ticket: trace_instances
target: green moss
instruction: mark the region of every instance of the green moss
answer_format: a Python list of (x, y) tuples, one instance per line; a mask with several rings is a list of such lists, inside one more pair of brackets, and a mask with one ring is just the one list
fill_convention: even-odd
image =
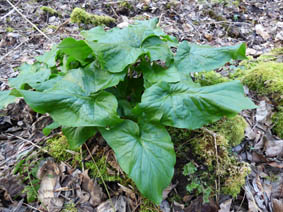
[(173, 8), (173, 9), (177, 7), (179, 3), (177, 0), (171, 0), (166, 4), (166, 8), (169, 9)]
[(242, 116), (238, 115), (235, 116), (231, 118), (222, 118), (220, 121), (216, 122), (207, 128), (222, 135), (227, 139), (230, 146), (235, 146), (241, 143), (241, 142), (245, 135), (245, 129), (247, 126), (247, 124), (245, 120)]
[(43, 5), (40, 9), (44, 12), (51, 15), (58, 15), (58, 12), (54, 9), (50, 7), (44, 6)]
[(249, 164), (248, 164), (244, 162), (238, 162), (234, 160), (230, 165), (227, 170), (227, 177), (221, 190), (224, 194), (228, 194), (232, 196), (232, 197), (236, 197), (240, 192), (242, 187), (245, 183), (245, 179), (246, 177), (251, 171)]
[[(197, 133), (190, 141), (191, 146), (192, 145), (193, 149), (193, 153), (211, 170), (215, 168), (216, 161), (221, 162), (222, 160), (225, 161), (229, 158), (227, 149), (228, 145), (228, 141), (225, 138), (225, 137), (219, 134), (215, 134), (215, 139), (213, 135), (207, 132), (203, 131), (199, 131), (198, 135)], [(216, 150), (215, 145), (217, 145), (217, 153)]]
[(40, 186), (40, 181), (36, 176), (38, 168), (40, 163), (41, 157), (36, 154), (32, 154), (26, 158), (19, 161), (16, 165), (13, 171), (14, 175), (18, 174), (19, 178), (19, 179), (24, 186), (22, 193), (26, 195), (26, 199), (28, 203), (34, 202), (38, 200), (37, 199), (38, 193), (37, 192)]
[(124, 184), (125, 181), (128, 181), (123, 179), (116, 173), (117, 172), (112, 170), (113, 174), (109, 174), (109, 170), (111, 170), (111, 168), (107, 161), (106, 157), (104, 156), (101, 157), (96, 159), (95, 161), (100, 173), (100, 174), (99, 173), (94, 163), (91, 161), (85, 163), (85, 168), (88, 169), (89, 169), (89, 175), (94, 178), (98, 178), (99, 180), (97, 181), (101, 184), (102, 182), (101, 177), (100, 175), (101, 174), (104, 181), (112, 182), (115, 181), (119, 182)]
[(57, 137), (47, 140), (46, 144), (48, 145), (45, 148), (48, 152), (55, 160), (60, 161), (64, 161), (68, 162), (73, 166), (75, 166), (79, 164), (81, 160), (80, 158), (79, 149), (79, 148), (72, 150), (75, 154), (75, 155), (67, 151), (68, 149), (69, 151), (69, 145), (67, 140), (65, 136), (59, 136), (61, 137)]
[(283, 91), (283, 63), (271, 62), (261, 62), (256, 66), (248, 71), (243, 78), (242, 82), (252, 90), (256, 91), (257, 94), (262, 95), (266, 95), (270, 97), (275, 103), (276, 104), (283, 105), (283, 99), (282, 101)]
[(76, 212), (79, 210), (75, 207), (76, 205), (72, 202), (70, 203), (69, 203), (65, 205), (63, 210), (61, 211), (64, 212)]
[[(235, 157), (229, 154), (229, 145), (227, 140), (222, 135), (216, 134), (211, 133), (204, 130), (199, 132), (199, 134), (192, 138), (190, 142), (194, 151), (193, 153), (198, 159), (200, 161), (207, 166), (208, 170), (207, 169), (206, 173), (210, 173), (206, 176), (204, 175), (201, 179), (201, 184), (206, 184), (206, 187), (214, 188), (214, 181), (220, 179), (220, 191), (231, 196), (235, 197), (240, 191), (245, 182), (245, 177), (249, 174), (250, 170), (248, 164), (242, 162), (238, 162)], [(212, 194), (218, 192), (214, 190)], [(203, 175), (198, 173), (197, 173), (197, 175)]]
[(6, 30), (6, 32), (13, 32), (15, 30), (11, 27), (7, 27)]
[(92, 24), (96, 26), (99, 25), (104, 25), (102, 24), (108, 25), (115, 22), (115, 19), (111, 18), (113, 17), (106, 16), (102, 16), (91, 14), (80, 8), (75, 8), (72, 12), (71, 17), (70, 19), (72, 23), (76, 23), (81, 24), (81, 23), (86, 24)]
[(144, 200), (141, 200), (141, 203), (139, 207), (140, 207), (139, 212), (159, 212), (160, 210), (157, 206), (150, 201), (146, 199), (142, 199)]
[(133, 7), (129, 1), (123, 1), (119, 3), (119, 8), (122, 9), (132, 10), (133, 8)]
[(195, 78), (195, 82), (200, 84), (202, 86), (207, 86), (212, 85), (229, 81), (230, 80), (226, 77), (224, 77), (220, 74), (215, 72), (216, 71), (211, 71), (209, 72), (204, 72), (198, 73), (194, 76)]
[(174, 143), (178, 144), (184, 142), (186, 139), (190, 138), (191, 133), (190, 130), (186, 129), (181, 129), (172, 127), (168, 127), (167, 129), (170, 135), (174, 141)]
[(273, 114), (272, 119), (272, 120), (274, 124), (273, 130), (276, 134), (276, 135), (282, 139), (283, 139), (283, 106), (281, 106), (277, 108), (279, 110)]

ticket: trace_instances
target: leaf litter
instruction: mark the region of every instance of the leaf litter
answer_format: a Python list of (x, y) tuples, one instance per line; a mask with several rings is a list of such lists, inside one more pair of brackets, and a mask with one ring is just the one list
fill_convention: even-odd
[[(71, 4), (81, 7), (88, 7), (94, 12), (99, 14), (118, 15), (118, 22), (122, 28), (136, 15), (143, 15), (147, 17), (157, 16), (161, 17), (160, 24), (166, 31), (180, 38), (204, 44), (222, 45), (233, 44), (239, 41), (247, 41), (248, 49), (252, 56), (257, 56), (271, 48), (281, 45), (282, 39), (281, 33), (283, 28), (280, 7), (282, 10), (282, 1), (244, 1), (238, 6), (219, 4), (200, 4), (195, 1), (182, 1), (174, 3), (169, 8), (167, 5), (169, 1), (143, 1), (138, 3), (131, 1), (132, 9), (121, 9), (119, 3), (114, 1), (108, 9), (102, 1), (95, 4), (89, 1), (85, 1), (81, 4), (74, 1), (66, 4), (62, 1), (56, 1), (56, 5), (50, 2), (51, 6), (61, 11), (63, 18), (55, 17), (36, 16), (32, 12), (42, 3), (36, 2), (32, 4), (19, 2), (18, 6), (24, 10), (26, 16), (43, 28), (52, 23), (58, 26), (64, 22), (71, 10)], [(252, 163), (252, 171), (244, 188), (249, 211), (282, 211), (283, 191), (282, 171), (283, 167), (282, 156), (282, 140), (272, 134), (272, 123), (270, 119), (273, 107), (267, 101), (256, 97), (259, 106), (257, 110), (252, 113), (243, 115), (250, 123), (246, 131), (246, 139), (239, 151), (242, 158)], [(46, 139), (40, 131), (48, 123), (48, 119), (33, 112), (21, 101), (9, 106), (0, 120), (0, 167), (1, 171), (0, 178), (0, 208), (4, 206), (6, 211), (31, 211), (39, 205), (28, 205), (22, 200), (23, 193), (13, 201), (14, 194), (19, 194), (22, 189), (22, 185), (16, 181), (14, 177), (10, 177), (12, 168), (21, 159), (34, 152), (42, 154), (38, 148), (23, 139), (30, 140), (35, 144), (42, 145)], [(104, 191), (88, 176), (87, 172), (82, 172), (65, 164), (57, 164), (51, 160), (44, 173), (50, 172), (55, 178), (41, 174), (42, 179), (41, 184), (46, 180), (54, 193), (42, 192), (43, 196), (51, 194), (52, 198), (56, 197), (54, 201), (46, 201), (46, 206), (60, 208), (61, 204), (73, 200), (82, 211), (92, 211), (95, 204), (103, 210), (111, 210), (110, 205), (115, 204), (122, 211), (129, 211), (130, 199), (134, 199), (135, 193), (124, 188), (120, 191), (127, 196), (119, 195), (112, 199), (112, 204), (105, 195)], [(0, 54), (4, 57), (12, 48), (13, 52), (1, 60), (0, 77), (1, 91), (7, 88), (7, 78), (16, 74), (13, 69), (23, 62), (32, 62), (34, 57), (43, 53), (44, 49), (50, 49), (52, 45), (36, 32), (31, 32), (29, 27), (5, 2), (1, 7), (1, 30)], [(62, 37), (78, 34), (79, 28), (75, 25), (67, 24), (56, 33), (48, 35), (57, 43)], [(176, 209), (178, 204), (171, 204), (170, 208), (175, 211), (189, 211), (194, 207), (199, 209), (201, 200), (196, 200), (186, 209)], [(230, 210), (245, 211), (243, 205), (233, 202)], [(15, 32), (5, 31), (12, 21)], [(219, 210), (212, 204), (204, 207), (215, 211)], [(255, 16), (261, 17), (258, 24), (253, 22)], [(224, 201), (220, 204), (220, 208), (224, 208), (225, 203), (229, 205), (229, 201)], [(46, 31), (51, 33), (55, 31), (51, 28)], [(58, 186), (58, 178), (60, 183), (59, 189), (54, 184)], [(115, 159), (110, 162), (115, 165)], [(60, 172), (55, 172), (59, 166)], [(13, 184), (11, 188), (6, 183)], [(175, 192), (173, 188), (170, 192)]]

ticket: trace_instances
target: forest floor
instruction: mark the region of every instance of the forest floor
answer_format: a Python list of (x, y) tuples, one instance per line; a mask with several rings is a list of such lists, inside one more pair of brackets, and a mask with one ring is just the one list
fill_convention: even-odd
[[(42, 115), (35, 113), (21, 100), (1, 111), (0, 122), (0, 211), (47, 211), (39, 199), (37, 191), (40, 185), (39, 176), (49, 171), (51, 167), (59, 169), (65, 174), (60, 175), (61, 191), (56, 193), (58, 198), (49, 211), (61, 211), (54, 206), (64, 204), (64, 211), (112, 211), (113, 203), (119, 212), (134, 211), (182, 211), (186, 212), (193, 211), (273, 211), (278, 212), (283, 211), (283, 142), (282, 133), (274, 133), (274, 124), (272, 116), (280, 106), (273, 101), (273, 96), (260, 94), (247, 88), (246, 93), (259, 107), (253, 110), (245, 111), (241, 114), (248, 124), (245, 133), (245, 137), (240, 144), (233, 148), (239, 160), (247, 162), (251, 166), (251, 171), (239, 194), (235, 197), (219, 193), (210, 199), (209, 203), (202, 204), (202, 195), (188, 193), (184, 189), (188, 180), (182, 176), (175, 176), (170, 187), (164, 193), (164, 200), (160, 206), (155, 206), (141, 196), (133, 184), (123, 173), (117, 163), (113, 152), (100, 137), (91, 138), (87, 143), (91, 152), (85, 147), (79, 153), (70, 151), (66, 152), (74, 158), (82, 156), (83, 160), (55, 161), (49, 157), (57, 157), (47, 145), (48, 141), (55, 139), (61, 133), (57, 130), (47, 137), (43, 135), (41, 131), (50, 121), (49, 115)], [(229, 1), (165, 0), (156, 1), (152, 0), (129, 1), (71, 0), (29, 0), (0, 0), (0, 91), (9, 89), (8, 78), (18, 76), (17, 68), (23, 63), (33, 63), (36, 56), (41, 55), (55, 44), (67, 37), (82, 38), (78, 33), (83, 29), (91, 29), (94, 25), (76, 24), (70, 22), (70, 16), (74, 8), (78, 7), (97, 15), (107, 15), (112, 17), (117, 21), (107, 28), (126, 25), (136, 19), (158, 17), (160, 21), (160, 27), (167, 33), (176, 37), (180, 40), (187, 40), (194, 43), (215, 46), (224, 46), (237, 44), (243, 42), (247, 43), (247, 54), (253, 60), (266, 53), (283, 46), (283, 2), (279, 0), (233, 0)], [(226, 77), (239, 63), (229, 64), (222, 69), (216, 70)], [(91, 169), (94, 160), (101, 172), (106, 175), (104, 180), (96, 173), (87, 173), (87, 169)], [(184, 165), (190, 160), (177, 157), (176, 173), (181, 173)], [(282, 51), (271, 60), (283, 64), (283, 55)], [(42, 10), (42, 6), (47, 6), (56, 10), (56, 14), (47, 13)], [(283, 89), (279, 95), (279, 105), (282, 105)], [(70, 190), (63, 190), (72, 184), (75, 194)], [(42, 198), (47, 198), (53, 195), (47, 192)], [(59, 183), (55, 180), (47, 183)], [(60, 157), (66, 157), (59, 152)], [(99, 144), (93, 145), (94, 141)], [(34, 25), (42, 31), (37, 30)]]

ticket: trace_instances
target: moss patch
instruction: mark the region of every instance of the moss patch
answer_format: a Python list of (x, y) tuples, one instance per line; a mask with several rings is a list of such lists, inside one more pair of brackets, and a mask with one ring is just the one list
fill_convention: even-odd
[(241, 143), (245, 135), (245, 129), (247, 126), (247, 124), (245, 120), (242, 116), (238, 115), (235, 116), (230, 118), (223, 118), (219, 121), (215, 123), (207, 128), (222, 135), (226, 138), (230, 146), (235, 146)]
[[(85, 168), (88, 169), (89, 169), (89, 175), (94, 178), (98, 178), (98, 183), (102, 184), (102, 182), (101, 175), (104, 181), (113, 182), (115, 181), (120, 183), (124, 185), (127, 180), (121, 178), (118, 173), (114, 170), (112, 170), (105, 156), (101, 156), (103, 157), (97, 158), (95, 159), (96, 165), (91, 161), (85, 163)], [(98, 166), (99, 171), (99, 173), (97, 169), (97, 168)], [(97, 164), (97, 167), (96, 166)]]
[(211, 71), (209, 72), (204, 72), (198, 73), (194, 76), (195, 78), (195, 82), (200, 84), (202, 86), (207, 86), (216, 84), (225, 82), (230, 81), (227, 77), (223, 77), (221, 74), (214, 72), (216, 71)]
[(283, 139), (283, 106), (281, 106), (277, 108), (279, 110), (273, 114), (272, 119), (272, 120), (274, 124), (273, 130), (276, 134), (276, 135), (282, 139)]
[(50, 7), (44, 6), (43, 5), (40, 9), (44, 12), (51, 15), (58, 15), (58, 12), (54, 9)]
[(242, 82), (257, 93), (257, 94), (262, 95), (268, 95), (274, 101), (276, 105), (283, 105), (283, 99), (282, 101), (283, 91), (283, 63), (271, 62), (262, 62), (258, 64), (258, 65), (251, 69), (247, 71), (247, 72), (243, 78)]
[(57, 161), (62, 161), (69, 162), (72, 166), (76, 166), (81, 163), (80, 162), (81, 160), (79, 152), (79, 148), (72, 150), (74, 154), (68, 152), (69, 148), (69, 145), (67, 140), (65, 136), (59, 136), (61, 137), (57, 137), (47, 140), (46, 144), (48, 145), (45, 148), (52, 157)]
[(72, 23), (76, 23), (81, 24), (81, 23), (86, 24), (92, 24), (96, 26), (99, 25), (104, 25), (102, 24), (108, 25), (115, 22), (115, 21), (116, 20), (111, 17), (107, 16), (103, 16), (91, 14), (80, 8), (75, 8), (72, 12), (71, 17), (70, 19)]
[(63, 208), (62, 212), (76, 212), (79, 210), (74, 206), (76, 206), (75, 203), (71, 202), (72, 203), (69, 203), (65, 205), (64, 206), (64, 210)]
[[(206, 178), (201, 179), (206, 183), (208, 187), (214, 188), (213, 183), (213, 178), (216, 180), (220, 178), (220, 191), (231, 196), (235, 197), (240, 191), (245, 182), (245, 177), (249, 174), (250, 170), (249, 165), (243, 162), (238, 162), (234, 157), (229, 154), (229, 146), (228, 142), (224, 136), (217, 134), (210, 133), (205, 131), (200, 131), (199, 135), (195, 136), (191, 141), (192, 148), (194, 149), (194, 155), (198, 157), (198, 161), (200, 161), (206, 165), (208, 169), (207, 173), (209, 173)], [(214, 193), (218, 191), (214, 191)]]

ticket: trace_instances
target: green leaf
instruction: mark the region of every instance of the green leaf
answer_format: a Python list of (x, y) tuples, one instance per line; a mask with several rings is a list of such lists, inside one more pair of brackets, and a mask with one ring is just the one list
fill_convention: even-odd
[(111, 87), (116, 85), (125, 78), (126, 74), (126, 72), (116, 73), (111, 73), (105, 70), (102, 70), (95, 65), (95, 61), (86, 67), (82, 69), (78, 69), (70, 70), (63, 79), (73, 82), (77, 84), (85, 90), (90, 91), (88, 92), (93, 93), (103, 89)]
[(78, 147), (84, 143), (86, 141), (97, 133), (97, 131), (95, 127), (64, 127), (63, 125), (62, 130), (63, 134), (65, 135), (67, 139), (71, 149), (74, 149)]
[[(166, 47), (166, 42), (162, 41), (158, 36), (162, 35), (162, 31), (156, 27), (156, 20), (153, 21), (139, 22), (126, 28), (121, 29), (117, 28), (114, 28), (108, 31), (103, 31), (102, 27), (97, 27), (88, 31), (83, 31), (82, 34), (87, 40), (89, 45), (92, 49), (97, 57), (97, 58), (103, 69), (109, 70), (109, 71), (114, 73), (121, 72), (130, 64), (134, 64), (141, 55), (145, 54), (149, 54), (152, 60), (167, 60), (172, 54), (169, 49), (168, 44)], [(147, 37), (149, 39), (146, 41)]]
[(234, 46), (224, 47), (217, 47), (217, 48), (209, 46), (202, 46), (194, 44), (184, 41), (179, 45), (175, 59), (175, 63), (179, 71), (187, 73), (195, 72), (210, 71), (214, 69), (219, 68), (232, 59), (237, 60), (247, 59), (245, 55), (246, 48), (245, 44), (239, 44)]
[(194, 181), (192, 182), (186, 186), (186, 190), (191, 193), (192, 191), (196, 189), (201, 187), (200, 182), (196, 181)]
[(86, 59), (92, 52), (91, 48), (87, 45), (85, 41), (81, 40), (78, 41), (72, 38), (66, 38), (60, 43), (58, 47), (61, 51), (70, 56), (71, 56), (82, 63), (80, 64), (86, 64)]
[(53, 130), (60, 127), (62, 125), (58, 124), (60, 123), (54, 122), (50, 124), (44, 128), (43, 129), (42, 131), (45, 136), (48, 136), (51, 132)]
[(26, 63), (22, 65), (21, 65), (19, 69), (20, 71), (19, 75), (15, 78), (11, 78), (8, 80), (9, 84), (9, 86), (14, 88), (21, 89), (25, 89), (25, 87), (27, 84), (32, 87), (36, 87), (38, 84), (47, 80), (48, 80), (51, 74), (51, 70), (44, 65), (37, 63), (31, 65)]
[(143, 40), (142, 48), (143, 48), (145, 52), (149, 52), (150, 57), (151, 61), (161, 60), (167, 62), (168, 64), (173, 57), (173, 55), (167, 43), (163, 41), (158, 37), (157, 36), (153, 36), (148, 38), (144, 41)]
[(31, 107), (35, 111), (41, 113), (49, 113), (55, 122), (57, 122), (63, 126), (75, 127), (86, 126), (104, 126), (113, 125), (121, 122), (117, 114), (117, 108), (118, 104), (115, 96), (107, 92), (102, 91), (91, 95), (91, 90), (88, 90), (88, 86), (83, 86), (74, 82), (63, 80), (61, 82), (56, 84), (53, 88), (42, 92), (19, 90), (19, 91), (23, 96), (25, 100)]
[(47, 64), (50, 68), (55, 66), (56, 65), (56, 61), (59, 50), (56, 45), (54, 45), (51, 50), (40, 56), (36, 57), (36, 60), (43, 63)]
[(214, 122), (218, 120), (223, 116), (231, 116), (235, 115), (244, 109), (251, 109), (256, 107), (251, 100), (244, 96), (243, 87), (239, 81), (234, 81), (230, 82), (215, 85), (203, 87), (193, 87), (187, 84), (180, 83), (172, 84), (165, 82), (158, 83), (145, 90), (141, 102), (135, 109), (136, 114), (142, 113), (152, 121), (160, 122), (165, 125), (179, 128), (196, 129), (201, 127), (206, 124)]
[(192, 162), (190, 162), (186, 164), (183, 169), (183, 175), (187, 176), (193, 174), (197, 171), (197, 168), (195, 166)]
[(173, 65), (168, 68), (163, 67), (155, 63), (152, 65), (146, 62), (142, 62), (137, 68), (137, 70), (141, 71), (143, 74), (143, 75), (145, 82), (145, 86), (146, 88), (158, 82), (164, 81), (167, 82), (176, 82), (180, 81), (180, 75), (175, 66), (173, 66)]
[(2, 109), (9, 105), (10, 103), (14, 103), (16, 100), (18, 98), (12, 95), (10, 95), (11, 91), (12, 90), (8, 90), (6, 91), (0, 91), (0, 109)]
[(162, 192), (169, 184), (173, 176), (176, 157), (171, 139), (168, 133), (164, 127), (147, 123), (140, 123), (139, 125), (134, 122), (126, 119), (122, 124), (113, 129), (109, 130), (100, 128), (99, 130), (104, 138), (114, 151), (121, 167), (136, 184), (141, 193), (146, 197), (158, 204), (162, 201)]
[(44, 91), (52, 88), (58, 83), (60, 83), (63, 78), (63, 77), (59, 75), (55, 77), (43, 82), (36, 84), (32, 85), (34, 86), (32, 87), (38, 91)]

